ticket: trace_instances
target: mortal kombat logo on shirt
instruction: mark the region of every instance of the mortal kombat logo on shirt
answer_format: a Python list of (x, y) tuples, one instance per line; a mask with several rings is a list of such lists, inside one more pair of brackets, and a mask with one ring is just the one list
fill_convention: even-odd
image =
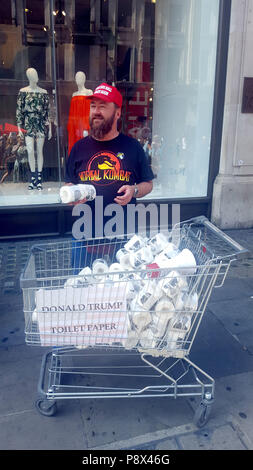
[(91, 157), (87, 164), (86, 170), (80, 171), (79, 176), (80, 180), (84, 182), (91, 181), (95, 184), (102, 185), (106, 185), (114, 183), (116, 181), (129, 182), (131, 173), (132, 172), (122, 169), (122, 161), (124, 158), (124, 154), (122, 153), (115, 155), (114, 153), (106, 151), (102, 151), (97, 153)]

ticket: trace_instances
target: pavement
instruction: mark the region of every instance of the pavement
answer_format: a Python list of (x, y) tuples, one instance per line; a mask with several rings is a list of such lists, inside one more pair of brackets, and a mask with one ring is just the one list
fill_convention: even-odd
[(194, 411), (199, 403), (199, 397), (152, 397), (100, 399), (76, 399), (59, 401), (57, 413), (51, 417), (42, 416), (34, 407), (41, 362), (46, 349), (39, 346), (33, 346), (25, 344), (24, 325), (23, 300), (19, 284), (20, 273), (28, 257), (32, 245), (46, 240), (29, 239), (0, 242), (0, 249), (0, 398), (0, 450), (80, 450), (84, 451), (147, 450), (253, 450), (253, 229), (228, 230), (226, 233), (250, 251), (245, 259), (233, 263), (223, 286), (213, 290), (204, 316), (191, 350), (190, 359), (208, 374), (215, 379), (215, 397), (209, 421), (200, 429), (193, 422)]

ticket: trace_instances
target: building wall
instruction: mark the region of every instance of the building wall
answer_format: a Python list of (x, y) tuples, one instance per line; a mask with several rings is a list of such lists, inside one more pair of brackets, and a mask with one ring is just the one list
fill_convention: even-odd
[[(253, 227), (253, 111), (242, 112), (244, 79), (253, 77), (253, 57), (252, 53), (253, 35), (253, 0), (232, 0), (227, 75), (223, 128), (219, 173), (215, 179), (213, 195), (212, 214), (212, 221), (222, 229), (245, 228)], [(249, 93), (247, 97), (248, 104), (253, 104), (253, 96)]]

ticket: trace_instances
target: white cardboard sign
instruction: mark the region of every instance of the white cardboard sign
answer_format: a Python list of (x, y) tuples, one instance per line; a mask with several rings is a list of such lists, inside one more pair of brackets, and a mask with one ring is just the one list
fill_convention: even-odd
[(126, 289), (122, 283), (114, 283), (106, 288), (105, 284), (91, 285), (87, 287), (73, 287), (71, 286), (59, 289), (41, 289), (36, 292), (36, 308), (41, 342), (41, 346), (66, 346), (70, 345), (79, 346), (85, 346), (99, 344), (111, 344), (127, 338), (127, 312)]

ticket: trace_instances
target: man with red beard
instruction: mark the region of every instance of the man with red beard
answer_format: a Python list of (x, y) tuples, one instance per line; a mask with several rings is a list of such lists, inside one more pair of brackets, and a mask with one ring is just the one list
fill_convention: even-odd
[[(136, 197), (142, 197), (151, 192), (153, 185), (152, 180), (154, 176), (142, 147), (138, 141), (119, 132), (117, 126), (118, 120), (121, 116), (122, 96), (116, 88), (105, 83), (101, 83), (90, 97), (90, 135), (77, 141), (72, 148), (66, 166), (66, 184), (84, 184), (95, 185), (97, 198), (92, 201), (80, 200), (76, 204), (86, 203), (92, 211), (91, 232), (93, 237), (97, 237), (96, 230), (96, 203), (101, 195), (103, 217), (101, 229), (104, 234), (104, 227), (109, 218), (105, 213), (105, 208), (110, 204), (117, 204), (121, 206), (124, 217), (124, 225), (122, 233), (127, 230), (127, 210), (128, 204), (136, 204)], [(72, 253), (72, 261), (73, 273), (78, 274), (81, 267), (91, 264), (90, 251), (80, 239), (80, 237), (73, 233), (74, 242)], [(101, 257), (101, 253), (97, 253), (96, 257)], [(113, 244), (109, 247), (114, 252)], [(76, 243), (76, 237), (80, 240)]]
[[(74, 184), (91, 184), (95, 186), (97, 196), (103, 196), (104, 207), (109, 204), (115, 202), (123, 206), (136, 202), (136, 197), (140, 198), (151, 192), (153, 186), (152, 181), (154, 177), (142, 147), (137, 140), (118, 132), (117, 124), (121, 114), (122, 96), (116, 88), (103, 82), (90, 97), (90, 135), (76, 142), (71, 151), (66, 165), (66, 182)], [(86, 201), (82, 199), (79, 204)]]

